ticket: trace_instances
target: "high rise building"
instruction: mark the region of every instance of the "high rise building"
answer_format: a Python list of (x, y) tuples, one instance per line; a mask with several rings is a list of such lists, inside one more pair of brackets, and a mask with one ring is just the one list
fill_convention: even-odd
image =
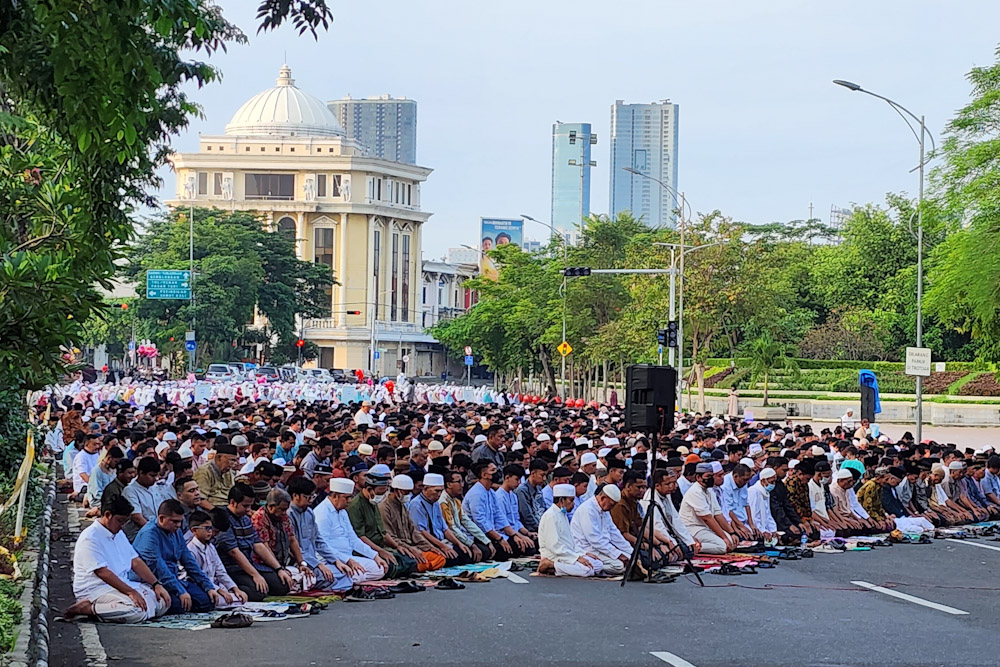
[(553, 125), (552, 142), (552, 173), (551, 222), (554, 227), (567, 233), (577, 228), (583, 217), (590, 214), (590, 194), (591, 168), (597, 165), (591, 158), (591, 147), (597, 143), (597, 135), (592, 132), (590, 123), (562, 123), (558, 122)]
[(666, 101), (649, 104), (627, 104), (618, 99), (611, 108), (611, 142), (610, 209), (613, 216), (624, 211), (630, 211), (652, 227), (673, 226), (676, 217), (677, 201), (676, 196), (652, 180), (624, 171), (627, 167), (662, 181), (676, 192), (678, 181), (678, 125), (679, 105)]
[(343, 127), (347, 137), (361, 144), (367, 155), (407, 164), (416, 164), (416, 137), (417, 105), (415, 101), (404, 98), (394, 98), (387, 94), (363, 99), (354, 99), (349, 96), (339, 100), (327, 102), (328, 106)]

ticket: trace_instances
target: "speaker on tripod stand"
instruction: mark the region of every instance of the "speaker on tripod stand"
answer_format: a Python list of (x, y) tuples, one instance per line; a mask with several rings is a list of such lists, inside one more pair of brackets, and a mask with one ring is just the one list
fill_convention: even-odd
[(676, 401), (676, 371), (673, 367), (645, 364), (636, 364), (628, 367), (626, 371), (626, 430), (651, 433), (657, 436), (671, 431), (674, 423), (674, 412)]

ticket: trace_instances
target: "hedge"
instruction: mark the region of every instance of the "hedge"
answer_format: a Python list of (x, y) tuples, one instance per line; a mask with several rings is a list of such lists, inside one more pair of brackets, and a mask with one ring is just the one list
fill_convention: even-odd
[[(801, 370), (823, 370), (844, 369), (859, 370), (868, 369), (877, 372), (905, 371), (905, 362), (876, 361), (822, 360), (797, 358), (795, 360)], [(998, 364), (981, 360), (969, 362), (965, 361), (953, 361), (945, 362), (945, 371), (1000, 371)], [(707, 366), (717, 366), (729, 367), (734, 360), (729, 358), (709, 358), (705, 360)], [(741, 367), (750, 365), (750, 358), (738, 358), (734, 359), (737, 367)]]

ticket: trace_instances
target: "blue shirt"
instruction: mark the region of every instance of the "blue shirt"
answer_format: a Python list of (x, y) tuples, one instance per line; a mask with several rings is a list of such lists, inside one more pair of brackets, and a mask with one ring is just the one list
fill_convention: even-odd
[(254, 545), (261, 541), (249, 515), (238, 517), (226, 508), (230, 524), (229, 529), (216, 535), (215, 543), (221, 559), (228, 573), (238, 573), (243, 571), (239, 564), (229, 553), (233, 548), (238, 549), (251, 564), (259, 571), (273, 571), (270, 567), (258, 562), (254, 562)]
[(467, 493), (462, 504), (464, 511), (484, 533), (495, 531), (501, 534), (502, 538), (506, 540), (508, 536), (501, 531), (510, 524), (504, 517), (495, 494), (477, 482)]
[(426, 531), (441, 541), (446, 539), (444, 533), (447, 526), (439, 504), (430, 502), (422, 495), (418, 495), (410, 500), (407, 506), (411, 519), (420, 531)]
[(73, 465), (76, 454), (81, 450), (76, 447), (75, 441), (73, 441), (64, 449), (62, 461), (64, 473), (68, 476), (72, 476)]
[(553, 503), (553, 490), (551, 486), (545, 485), (541, 493), (542, 503), (544, 506), (543, 512), (549, 508)]
[(177, 596), (188, 593), (178, 574), (178, 563), (185, 568), (189, 581), (195, 582), (205, 593), (216, 588), (201, 569), (184, 541), (181, 529), (171, 533), (162, 529), (155, 520), (146, 523), (137, 534), (132, 546), (171, 596)]
[(743, 523), (747, 523), (747, 518), (746, 509), (749, 503), (748, 498), (748, 489), (746, 484), (741, 488), (736, 485), (731, 471), (724, 477), (724, 481), (721, 488), (721, 504), (723, 512), (727, 520), (730, 518), (730, 512), (736, 515)]
[(294, 444), (290, 450), (285, 450), (279, 443), (276, 448), (275, 455), (272, 460), (280, 458), (290, 465), (299, 446), (295, 445)]
[(322, 538), (318, 533), (314, 513), (311, 508), (300, 509), (296, 504), (291, 504), (287, 513), (291, 523), (304, 560), (311, 568), (315, 568), (322, 561), (318, 552), (317, 543), (322, 543)]
[(524, 527), (519, 517), (517, 497), (514, 492), (507, 491), (501, 487), (494, 492), (496, 496), (504, 521), (518, 533)]
[(984, 495), (985, 496), (991, 493), (1000, 498), (1000, 476), (994, 474), (987, 470), (981, 482), (981, 489)]
[(977, 505), (984, 508), (988, 506), (988, 502), (982, 490), (977, 482), (972, 478), (967, 476), (962, 480), (965, 484), (966, 491), (972, 501)]

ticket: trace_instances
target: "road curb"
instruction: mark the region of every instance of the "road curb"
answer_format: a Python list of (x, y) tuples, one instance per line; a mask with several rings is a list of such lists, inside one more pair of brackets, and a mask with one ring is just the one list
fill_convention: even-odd
[(45, 506), (38, 525), (38, 545), (33, 549), (26, 549), (18, 562), (23, 569), (33, 568), (33, 573), (25, 582), (20, 601), (22, 608), (22, 619), (17, 629), (17, 637), (13, 650), (4, 657), (3, 664), (9, 667), (47, 667), (49, 663), (49, 630), (48, 626), (49, 596), (48, 588), (51, 527), (56, 495), (56, 482), (54, 477), (48, 480), (45, 490)]

